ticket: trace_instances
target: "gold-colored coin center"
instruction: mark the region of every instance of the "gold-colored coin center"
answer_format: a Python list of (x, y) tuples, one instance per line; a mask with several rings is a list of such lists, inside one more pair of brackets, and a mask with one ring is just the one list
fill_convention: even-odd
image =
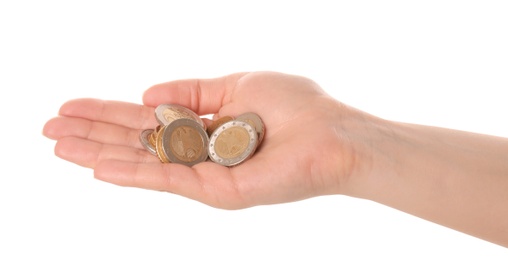
[(223, 158), (228, 159), (234, 158), (240, 155), (248, 148), (249, 142), (250, 137), (248, 131), (244, 128), (236, 126), (227, 129), (220, 133), (215, 142), (215, 150), (218, 155)]
[(179, 110), (173, 109), (165, 109), (162, 113), (163, 116), (166, 120), (169, 123), (177, 119), (184, 118), (188, 118), (192, 119), (192, 118), (189, 114)]
[(189, 126), (180, 126), (174, 130), (171, 134), (170, 139), (170, 147), (172, 152), (179, 160), (187, 162), (191, 162), (197, 160), (203, 152), (203, 142), (202, 137), (197, 130)]

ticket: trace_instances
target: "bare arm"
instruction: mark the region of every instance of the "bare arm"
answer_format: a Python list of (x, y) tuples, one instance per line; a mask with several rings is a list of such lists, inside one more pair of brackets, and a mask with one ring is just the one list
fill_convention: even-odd
[(357, 172), (345, 193), (354, 196), (366, 198), (448, 227), (508, 247), (508, 139), (448, 129), (384, 121), (367, 115), (364, 123), (369, 131), (363, 136), (356, 136), (363, 149), (367, 149), (372, 157), (372, 164)]

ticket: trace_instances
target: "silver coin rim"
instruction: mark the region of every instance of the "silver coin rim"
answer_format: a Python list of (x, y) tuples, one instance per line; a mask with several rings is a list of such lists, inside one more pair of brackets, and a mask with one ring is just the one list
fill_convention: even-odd
[[(176, 163), (183, 164), (188, 166), (192, 166), (198, 163), (206, 161), (208, 158), (208, 154), (206, 148), (208, 147), (209, 139), (208, 135), (204, 129), (199, 123), (194, 120), (187, 118), (181, 118), (173, 121), (166, 127), (162, 131), (162, 150), (166, 156), (167, 159), (172, 163)], [(179, 159), (172, 153), (170, 148), (168, 147), (169, 141), (171, 134), (176, 128), (181, 126), (188, 126), (192, 127), (197, 130), (202, 138), (204, 151), (196, 160), (189, 162), (183, 161)]]
[(189, 115), (191, 117), (187, 117), (185, 118), (192, 119), (197, 122), (202, 126), (200, 127), (205, 127), (205, 123), (203, 121), (199, 116), (199, 115), (190, 109), (186, 107), (180, 105), (174, 104), (159, 104), (155, 109), (155, 117), (158, 123), (162, 125), (168, 125), (173, 122), (169, 122), (162, 116), (162, 112), (166, 109), (169, 109), (174, 108), (182, 111)]
[(149, 141), (147, 137), (155, 131), (152, 129), (146, 129), (142, 131), (139, 136), (140, 141), (143, 147), (152, 154), (155, 155), (157, 155), (156, 149)]
[[(215, 162), (224, 166), (232, 166), (237, 165), (244, 161), (252, 156), (256, 149), (258, 141), (258, 135), (254, 127), (246, 122), (236, 119), (225, 123), (218, 127), (212, 134), (209, 141), (208, 148), (208, 155), (211, 160)], [(238, 156), (230, 159), (223, 158), (218, 155), (215, 150), (215, 142), (220, 134), (224, 131), (233, 126), (238, 126), (246, 128), (249, 135), (249, 143), (246, 150)]]

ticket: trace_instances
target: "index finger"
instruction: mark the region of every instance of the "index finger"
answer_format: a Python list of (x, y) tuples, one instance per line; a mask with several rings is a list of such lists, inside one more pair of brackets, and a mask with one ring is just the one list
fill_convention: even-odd
[(143, 103), (148, 106), (154, 107), (165, 103), (182, 105), (189, 108), (200, 115), (217, 113), (221, 107), (229, 101), (231, 94), (239, 79), (248, 73), (235, 73), (223, 77), (207, 79), (189, 79), (172, 81), (155, 85), (146, 90), (143, 96)]

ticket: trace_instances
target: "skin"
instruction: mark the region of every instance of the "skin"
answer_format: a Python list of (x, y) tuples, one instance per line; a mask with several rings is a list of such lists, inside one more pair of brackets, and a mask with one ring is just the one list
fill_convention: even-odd
[[(260, 205), (291, 202), (317, 196), (338, 194), (371, 200), (422, 218), (506, 247), (508, 246), (508, 139), (448, 129), (388, 121), (343, 104), (327, 94), (313, 81), (304, 77), (273, 72), (233, 73), (220, 78), (179, 80), (156, 85), (146, 90), (143, 97), (143, 105), (114, 101), (91, 99), (71, 100), (61, 106), (58, 117), (49, 120), (42, 131), (46, 137), (56, 140), (55, 153), (60, 158), (94, 170), (94, 178), (117, 185), (170, 192), (222, 209), (238, 209)], [(139, 135), (142, 130), (155, 128), (154, 108), (161, 103), (171, 103), (186, 106), (200, 115), (213, 114), (215, 119), (225, 116), (237, 116), (246, 112), (255, 112), (263, 119), (266, 129), (264, 141), (253, 157), (237, 166), (229, 168), (208, 161), (189, 167), (178, 164), (163, 164), (140, 145)]]

